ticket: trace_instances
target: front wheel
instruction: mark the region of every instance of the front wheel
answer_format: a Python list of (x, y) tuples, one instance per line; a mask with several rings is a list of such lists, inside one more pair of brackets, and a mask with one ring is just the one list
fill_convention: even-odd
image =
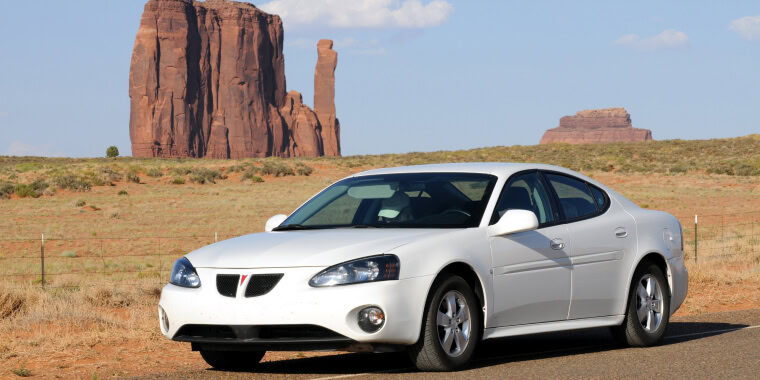
[(616, 339), (621, 343), (631, 346), (643, 347), (656, 345), (662, 342), (664, 334), (669, 322), (670, 310), (670, 296), (668, 284), (661, 270), (657, 265), (650, 263), (644, 263), (635, 272), (631, 285), (626, 315), (622, 325), (614, 327), (612, 331)]
[(473, 292), (464, 279), (458, 276), (450, 276), (437, 281), (433, 288), (433, 293), (426, 306), (420, 337), (417, 343), (411, 346), (408, 350), (409, 356), (419, 370), (426, 371), (452, 371), (465, 365), (471, 358), (482, 333), (481, 314), (479, 304)]
[(221, 370), (249, 370), (255, 368), (265, 354), (265, 351), (218, 351), (200, 350), (200, 353), (203, 359), (213, 368)]

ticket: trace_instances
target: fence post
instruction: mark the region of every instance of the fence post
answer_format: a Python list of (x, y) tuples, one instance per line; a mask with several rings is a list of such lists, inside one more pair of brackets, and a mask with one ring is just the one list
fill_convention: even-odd
[(695, 255), (694, 253), (695, 264), (697, 264), (698, 250), (698, 215), (695, 214), (694, 231), (694, 243)]
[(218, 232), (215, 232), (214, 235), (214, 242), (216, 243), (218, 240)]
[(43, 290), (45, 287), (45, 277), (44, 260), (45, 256), (44, 255), (44, 233), (42, 233), (41, 236), (41, 283)]

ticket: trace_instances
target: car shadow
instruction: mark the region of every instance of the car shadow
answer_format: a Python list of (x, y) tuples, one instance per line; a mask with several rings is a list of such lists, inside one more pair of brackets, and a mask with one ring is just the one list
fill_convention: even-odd
[[(494, 339), (481, 342), (468, 369), (493, 366), (508, 363), (626, 349), (615, 342), (608, 328), (589, 329), (528, 335), (524, 336)], [(341, 375), (374, 372), (401, 373), (417, 372), (404, 352), (379, 354), (365, 353), (349, 353), (318, 357), (291, 359), (259, 363), (254, 373), (293, 374)], [(671, 322), (662, 346), (673, 345), (723, 334), (743, 328), (748, 325), (716, 322)]]

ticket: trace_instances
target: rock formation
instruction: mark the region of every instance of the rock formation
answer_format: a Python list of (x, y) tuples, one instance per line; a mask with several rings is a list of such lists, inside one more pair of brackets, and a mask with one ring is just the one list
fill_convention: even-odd
[(631, 142), (652, 140), (652, 131), (645, 129), (633, 128), (630, 116), (624, 108), (610, 108), (606, 109), (578, 111), (575, 116), (566, 116), (561, 118), (559, 127), (547, 130), (541, 139), (539, 144), (544, 144), (561, 142), (574, 144), (618, 142)]
[(338, 55), (331, 49), (332, 41), (322, 40), (318, 46), (319, 58), (315, 75), (315, 106), (316, 113), (303, 104), (299, 92), (286, 93), (283, 50), (283, 27), (279, 16), (268, 14), (247, 3), (224, 0), (149, 0), (145, 6), (134, 46), (130, 72), (129, 95), (131, 99), (130, 129), (133, 157), (189, 157), (234, 158), (276, 156), (304, 156), (339, 155), (339, 128), (334, 105), (334, 72)]
[(335, 78), (334, 74), (337, 64), (337, 53), (332, 49), (333, 41), (329, 40), (320, 40), (317, 45), (318, 49), (318, 59), (315, 72), (314, 89), (314, 108), (322, 128), (322, 139), (324, 146), (324, 154), (330, 156), (340, 156), (339, 130), (340, 126), (336, 117), (336, 113), (334, 101), (335, 93)]

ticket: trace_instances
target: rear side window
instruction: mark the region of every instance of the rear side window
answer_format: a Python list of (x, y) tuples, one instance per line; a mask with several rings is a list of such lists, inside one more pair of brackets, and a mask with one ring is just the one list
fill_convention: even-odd
[(599, 211), (602, 211), (606, 209), (607, 203), (607, 199), (605, 195), (602, 191), (602, 190), (590, 184), (588, 185), (594, 195), (595, 201)]
[(565, 219), (572, 219), (581, 218), (593, 214), (597, 212), (597, 206), (594, 198), (585, 182), (567, 176), (552, 174), (545, 174), (560, 201), (560, 205), (565, 215)]

